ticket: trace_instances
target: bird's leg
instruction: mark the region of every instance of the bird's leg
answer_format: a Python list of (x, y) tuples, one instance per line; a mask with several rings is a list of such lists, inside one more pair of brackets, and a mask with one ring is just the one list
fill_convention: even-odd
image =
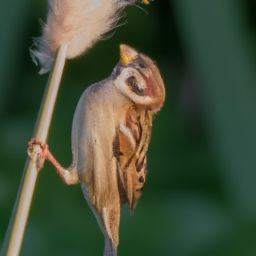
[(76, 184), (80, 181), (79, 180), (78, 174), (76, 168), (72, 168), (66, 169), (58, 162), (49, 149), (48, 145), (43, 143), (40, 141), (35, 139), (31, 139), (28, 144), (28, 154), (30, 158), (33, 153), (34, 146), (38, 145), (41, 149), (41, 150), (37, 159), (37, 169), (40, 170), (43, 168), (45, 160), (48, 160), (55, 168), (57, 173), (65, 183), (65, 184), (70, 185)]

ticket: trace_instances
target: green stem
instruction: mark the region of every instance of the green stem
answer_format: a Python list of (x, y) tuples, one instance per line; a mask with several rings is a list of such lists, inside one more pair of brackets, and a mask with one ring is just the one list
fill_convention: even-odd
[[(26, 226), (28, 218), (36, 182), (38, 175), (38, 171), (36, 167), (36, 158), (30, 159), (28, 158), (25, 166), (23, 175), (18, 193), (13, 211), (5, 237), (4, 244), (2, 248), (1, 255), (14, 256), (19, 255), (19, 253), (24, 236)], [(65, 62), (67, 49), (67, 45), (65, 44), (59, 48), (54, 66), (50, 76), (43, 100), (42, 102), (34, 132), (34, 137), (44, 143), (46, 143), (52, 118), (57, 95), (59, 88)]]

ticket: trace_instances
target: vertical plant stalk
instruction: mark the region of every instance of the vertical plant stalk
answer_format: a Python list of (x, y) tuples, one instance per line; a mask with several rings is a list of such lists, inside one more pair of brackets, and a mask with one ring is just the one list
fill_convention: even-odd
[[(19, 254), (25, 231), (31, 205), (33, 195), (37, 178), (39, 173), (36, 166), (38, 148), (34, 148), (34, 153), (35, 157), (28, 158), (25, 166), (23, 175), (18, 193), (12, 215), (5, 238), (3, 247), (1, 253), (2, 256), (15, 256)], [(58, 50), (53, 69), (50, 75), (47, 88), (46, 88), (44, 97), (42, 101), (33, 137), (45, 143), (47, 142), (48, 135), (58, 91), (60, 86), (60, 83), (66, 58), (67, 48), (68, 48), (66, 44), (62, 44)]]

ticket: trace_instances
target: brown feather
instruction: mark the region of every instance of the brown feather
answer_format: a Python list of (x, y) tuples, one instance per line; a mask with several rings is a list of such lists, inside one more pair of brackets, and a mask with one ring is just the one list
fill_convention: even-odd
[(113, 144), (113, 151), (115, 156), (118, 163), (118, 169), (119, 175), (123, 189), (125, 192), (126, 199), (122, 195), (122, 202), (128, 202), (132, 212), (134, 210), (140, 197), (146, 181), (147, 165), (146, 167), (147, 158), (146, 156), (151, 136), (152, 120), (153, 113), (150, 111), (142, 109), (137, 109), (133, 107), (127, 111), (126, 117), (126, 121), (125, 125), (132, 135), (136, 142), (135, 148), (132, 144), (129, 138), (122, 130), (118, 129), (116, 137)]

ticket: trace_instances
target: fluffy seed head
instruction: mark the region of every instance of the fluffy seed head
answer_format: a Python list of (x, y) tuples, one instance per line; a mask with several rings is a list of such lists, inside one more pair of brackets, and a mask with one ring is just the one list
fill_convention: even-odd
[(35, 39), (35, 49), (31, 50), (33, 61), (41, 66), (40, 74), (46, 73), (51, 69), (57, 49), (63, 44), (68, 44), (67, 58), (70, 59), (77, 57), (93, 46), (94, 43), (100, 39), (115, 26), (120, 16), (121, 11), (128, 5), (133, 4), (137, 0), (48, 0), (49, 9), (46, 23), (42, 29), (42, 36)]

